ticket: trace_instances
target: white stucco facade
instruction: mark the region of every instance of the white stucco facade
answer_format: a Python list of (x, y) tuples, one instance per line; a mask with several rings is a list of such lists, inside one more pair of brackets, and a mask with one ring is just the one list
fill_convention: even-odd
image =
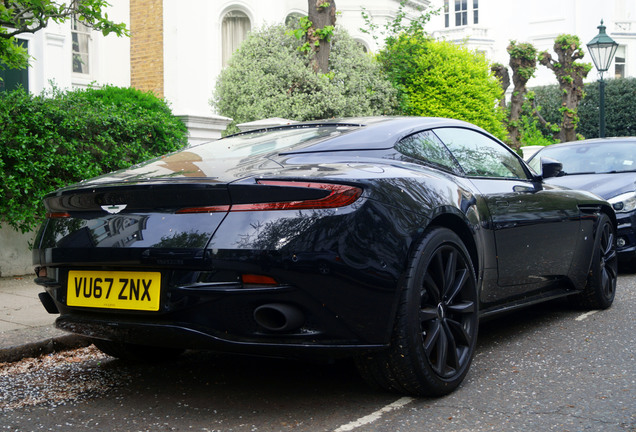
[[(484, 52), (489, 60), (505, 64), (510, 60), (506, 48), (510, 40), (533, 43), (539, 51), (551, 50), (555, 36), (565, 33), (578, 35), (583, 46), (595, 36), (601, 19), (605, 21), (608, 35), (621, 45), (620, 52), (624, 59), (624, 76), (636, 76), (636, 0), (534, 0), (530, 2), (517, 0), (449, 0), (450, 25), (446, 28), (444, 13), (434, 16), (427, 28), (432, 36), (466, 44), (473, 49)], [(251, 29), (282, 22), (291, 14), (307, 15), (307, 0), (190, 0), (186, 3), (178, 0), (163, 0), (163, 94), (176, 115), (192, 119), (190, 123), (223, 128), (224, 120), (215, 113), (209, 102), (213, 94), (216, 78), (222, 69), (223, 19), (231, 12), (239, 12), (247, 16)], [(38, 93), (49, 87), (51, 81), (60, 88), (112, 85), (130, 86), (130, 38), (112, 36), (105, 37), (95, 31), (91, 33), (89, 74), (72, 73), (72, 47), (71, 24), (67, 23), (51, 25), (35, 34), (20, 36), (29, 41), (29, 52), (34, 58), (29, 69), (29, 91)], [(400, 3), (396, 0), (337, 0), (338, 24), (346, 28), (354, 38), (374, 52), (378, 49), (376, 41), (360, 29), (366, 26), (361, 12), (363, 7), (379, 26), (394, 18)], [(110, 0), (109, 17), (115, 21), (130, 22), (129, 0)], [(554, 75), (546, 67), (539, 66), (529, 86), (557, 83)], [(468, 19), (465, 25), (455, 26), (454, 17), (455, 3), (466, 5)], [(408, 4), (443, 10), (444, 0), (416, 0)], [(598, 76), (594, 68), (588, 76), (587, 82), (595, 81)], [(478, 23), (473, 22), (473, 9), (477, 5)], [(604, 77), (609, 78), (616, 76), (613, 66)], [(583, 61), (592, 62), (587, 52)], [(201, 121), (207, 117), (212, 121)], [(219, 130), (211, 136), (218, 136)]]
[[(60, 89), (79, 88), (109, 84), (120, 86), (130, 86), (130, 40), (126, 37), (119, 37), (112, 35), (105, 37), (100, 32), (92, 32), (90, 36), (88, 74), (73, 73), (72, 62), (72, 46), (71, 25), (67, 22), (60, 24), (52, 22), (47, 27), (34, 34), (19, 34), (19, 39), (28, 41), (29, 55), (32, 57), (28, 71), (29, 91), (33, 93), (40, 93), (54, 85)], [(128, 0), (110, 0), (111, 6), (108, 10), (109, 18), (117, 22), (129, 23), (129, 15)]]
[[(211, 2), (207, 0), (189, 0), (187, 9), (179, 0), (164, 0), (164, 95), (171, 102), (174, 112), (178, 115), (195, 115), (199, 116), (213, 114), (209, 101), (214, 91), (215, 79), (222, 70), (222, 20), (230, 12), (239, 11), (248, 16), (252, 30), (268, 25), (285, 22), (286, 18), (292, 14), (307, 15), (307, 0), (229, 0), (218, 2)], [(345, 27), (354, 38), (362, 43), (371, 51), (375, 51), (377, 46), (373, 38), (359, 29), (366, 25), (361, 14), (363, 7), (372, 14), (378, 24), (382, 24), (395, 16), (399, 2), (394, 0), (376, 0), (361, 2), (357, 0), (338, 0), (336, 4), (338, 12), (337, 24)], [(429, 0), (418, 0), (416, 4), (427, 5)]]
[[(625, 76), (636, 76), (636, 0), (534, 0), (530, 1), (512, 0), (478, 0), (479, 23), (474, 24), (470, 18), (473, 0), (467, 0), (469, 16), (467, 25), (457, 27), (453, 18), (455, 1), (451, 0), (449, 6), (451, 17), (449, 27), (445, 26), (444, 14), (434, 17), (428, 29), (434, 37), (445, 39), (460, 43), (466, 40), (468, 46), (476, 50), (484, 52), (490, 61), (509, 65), (509, 56), (506, 49), (511, 40), (532, 43), (539, 52), (547, 50), (552, 53), (555, 38), (561, 34), (578, 35), (586, 55), (581, 61), (593, 63), (585, 45), (597, 35), (600, 21), (604, 20), (607, 34), (619, 44), (625, 59)], [(539, 65), (534, 78), (529, 81), (528, 87), (557, 83), (553, 73), (544, 66)], [(443, 8), (445, 0), (432, 0), (432, 8)], [(588, 75), (587, 82), (599, 79), (595, 68)], [(603, 78), (613, 78), (615, 74), (615, 62)]]

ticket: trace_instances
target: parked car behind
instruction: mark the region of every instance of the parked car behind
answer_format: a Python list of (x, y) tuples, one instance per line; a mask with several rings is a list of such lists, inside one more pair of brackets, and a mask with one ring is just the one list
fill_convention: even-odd
[(546, 179), (546, 183), (590, 191), (609, 201), (616, 212), (618, 222), (617, 249), (621, 261), (633, 266), (636, 262), (636, 137), (623, 137), (585, 140), (556, 144), (545, 147), (528, 159), (529, 164), (536, 170), (540, 169), (542, 158), (549, 158), (557, 160), (563, 164), (562, 171), (558, 176)]

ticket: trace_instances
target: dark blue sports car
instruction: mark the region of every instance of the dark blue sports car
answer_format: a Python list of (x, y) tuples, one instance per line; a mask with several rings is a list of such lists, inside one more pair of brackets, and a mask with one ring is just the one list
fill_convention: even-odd
[(590, 191), (609, 201), (615, 210), (618, 222), (617, 243), (617, 251), (620, 259), (632, 267), (636, 262), (636, 137), (583, 140), (546, 146), (529, 159), (529, 164), (536, 169), (540, 169), (541, 158), (549, 158), (557, 160), (562, 164), (562, 171), (558, 176), (547, 179), (548, 183), (565, 187)]
[[(279, 356), (353, 356), (364, 378), (386, 389), (417, 395), (443, 395), (458, 387), (468, 371), (475, 348), (480, 318), (566, 295), (585, 308), (607, 308), (613, 303), (617, 278), (615, 245), (616, 217), (611, 204), (588, 192), (577, 192), (549, 185), (509, 148), (483, 130), (465, 122), (439, 118), (367, 118), (311, 122), (244, 133), (186, 149), (139, 165), (58, 190), (43, 199), (49, 215), (34, 244), (37, 283), (47, 290), (39, 296), (49, 312), (59, 314), (56, 324), (59, 328), (91, 337), (101, 350), (118, 358), (164, 359), (190, 348)], [(558, 173), (559, 164), (547, 161), (542, 168), (545, 177)]]

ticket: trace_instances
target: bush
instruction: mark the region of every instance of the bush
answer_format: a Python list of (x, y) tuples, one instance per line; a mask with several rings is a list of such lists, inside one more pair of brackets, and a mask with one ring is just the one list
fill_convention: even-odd
[[(636, 78), (620, 78), (606, 80), (605, 98), (606, 136), (636, 136), (636, 131), (636, 106), (633, 102), (636, 97)], [(579, 123), (577, 129), (577, 133), (586, 138), (594, 138), (599, 136), (599, 82), (585, 83), (584, 90), (585, 95), (578, 108)], [(541, 114), (546, 120), (555, 124), (559, 124), (561, 115), (559, 111), (561, 100), (559, 87), (555, 85), (533, 88), (537, 105), (541, 107)], [(542, 131), (545, 136), (551, 136), (550, 132), (543, 127)]]
[(532, 115), (522, 115), (519, 121), (519, 140), (522, 146), (544, 146), (552, 144), (559, 141), (549, 136), (545, 136), (542, 132), (539, 122)]
[(92, 89), (63, 92), (55, 89), (49, 93), (36, 96), (21, 90), (0, 94), (0, 175), (3, 181), (0, 191), (0, 223), (6, 223), (23, 233), (32, 229), (42, 220), (44, 209), (40, 201), (44, 195), (62, 186), (111, 171), (124, 168), (152, 157), (174, 151), (187, 143), (187, 129), (181, 121), (172, 115), (166, 103), (153, 95), (133, 89), (106, 87), (102, 89)]
[(293, 120), (309, 120), (325, 118), (392, 114), (396, 105), (396, 91), (381, 73), (379, 66), (343, 29), (337, 28), (333, 37), (330, 58), (330, 72), (326, 74), (316, 74), (309, 65), (308, 58), (298, 50), (301, 44), (283, 24), (260, 29), (251, 33), (231, 59), (228, 67), (223, 70), (217, 80), (215, 93), (211, 103), (221, 115), (233, 118), (233, 122), (228, 127), (228, 132), (237, 132), (236, 124), (271, 117), (281, 117)]
[[(636, 97), (636, 78), (607, 79), (605, 89), (605, 113), (606, 137), (619, 136), (636, 136)], [(585, 96), (579, 108), (580, 121), (577, 132), (588, 138), (599, 137), (599, 82), (594, 82), (585, 85)]]
[(505, 115), (503, 110), (497, 106), (502, 94), (501, 86), (490, 70), (490, 66), (483, 55), (472, 52), (465, 47), (444, 41), (436, 41), (417, 31), (409, 31), (387, 40), (386, 48), (380, 52), (379, 58), (390, 80), (399, 92), (400, 108), (402, 113), (407, 115), (449, 117), (464, 120), (480, 126), (503, 140), (507, 135), (502, 123)]

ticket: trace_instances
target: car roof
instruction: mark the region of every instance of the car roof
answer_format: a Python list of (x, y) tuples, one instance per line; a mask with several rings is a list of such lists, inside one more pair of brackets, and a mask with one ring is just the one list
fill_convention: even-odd
[(628, 137), (616, 137), (596, 138), (583, 140), (571, 141), (561, 143), (557, 143), (545, 146), (537, 151), (531, 156), (528, 159), (528, 163), (529, 162), (536, 158), (541, 156), (541, 154), (552, 149), (556, 149), (563, 148), (580, 146), (585, 145), (600, 145), (606, 143), (627, 143), (636, 144), (636, 137), (626, 136)]
[[(484, 130), (470, 123), (459, 120), (436, 117), (393, 117), (384, 116), (380, 117), (368, 117), (333, 119), (303, 122), (252, 131), (245, 133), (303, 128), (329, 126), (359, 126), (351, 131), (335, 137), (316, 141), (311, 141), (305, 146), (297, 147), (281, 154), (291, 154), (311, 152), (356, 150), (361, 149), (384, 149), (391, 148), (398, 141), (404, 137), (417, 132), (434, 128), (451, 127), (467, 128), (484, 133)], [(243, 134), (231, 135), (238, 136)]]
[(611, 142), (621, 142), (636, 143), (636, 137), (629, 137), (615, 137), (597, 138), (581, 140), (573, 141), (566, 142), (553, 144), (543, 148), (561, 147), (582, 145), (601, 144)]

